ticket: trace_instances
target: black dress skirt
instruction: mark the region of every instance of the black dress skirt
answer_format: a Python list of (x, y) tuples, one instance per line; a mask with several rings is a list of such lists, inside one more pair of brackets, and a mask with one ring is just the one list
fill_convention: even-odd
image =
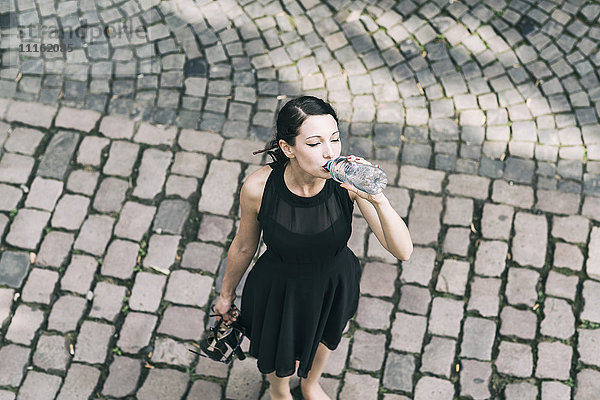
[(250, 342), (249, 354), (257, 358), (258, 369), (265, 374), (275, 372), (278, 377), (292, 376), (296, 368), (296, 360), (300, 361), (298, 376), (305, 378), (311, 368), (319, 342), (333, 350), (338, 346), (345, 326), (357, 310), (361, 269), (359, 261), (347, 245), (351, 232), (353, 204), (346, 189), (341, 188), (334, 180), (328, 179), (323, 189), (314, 197), (302, 197), (294, 194), (285, 185), (283, 175), (286, 165), (281, 162), (269, 163), (272, 169), (266, 184), (258, 217), (267, 249), (259, 258), (248, 275), (242, 294), (240, 322), (245, 326)]

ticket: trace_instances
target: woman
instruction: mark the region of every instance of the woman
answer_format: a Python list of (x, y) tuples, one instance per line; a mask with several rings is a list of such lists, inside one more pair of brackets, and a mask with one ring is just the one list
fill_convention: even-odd
[[(355, 313), (358, 305), (361, 270), (358, 259), (346, 245), (350, 236), (353, 206), (355, 201), (369, 226), (383, 247), (398, 259), (407, 260), (412, 252), (412, 242), (406, 225), (392, 207), (383, 193), (371, 195), (347, 184), (337, 184), (323, 165), (340, 155), (341, 145), (336, 113), (329, 104), (315, 97), (305, 96), (290, 101), (279, 112), (275, 139), (264, 150), (276, 160), (251, 174), (243, 184), (240, 196), (241, 217), (238, 231), (229, 249), (222, 289), (214, 308), (227, 322), (237, 319), (230, 309), (235, 299), (235, 289), (257, 250), (261, 231), (267, 248), (248, 275), (243, 291), (240, 319), (250, 340), (250, 354), (258, 359), (258, 368), (269, 379), (271, 400), (290, 399), (289, 377), (296, 372), (301, 378), (301, 389), (305, 400), (328, 399), (318, 382), (331, 351), (337, 347), (347, 322)], [(357, 162), (367, 162), (355, 157)]]

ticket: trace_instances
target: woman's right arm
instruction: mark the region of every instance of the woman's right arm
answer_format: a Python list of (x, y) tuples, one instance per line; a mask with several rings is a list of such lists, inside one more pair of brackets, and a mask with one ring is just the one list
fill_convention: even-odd
[(235, 290), (245, 272), (249, 266), (258, 247), (260, 236), (260, 226), (257, 218), (258, 212), (258, 207), (262, 194), (262, 187), (258, 184), (259, 178), (251, 175), (247, 178), (242, 187), (240, 195), (240, 206), (241, 210), (240, 223), (237, 233), (228, 250), (226, 266), (221, 292), (215, 304), (214, 309), (216, 313), (224, 316), (224, 320), (228, 323), (231, 318), (228, 312), (235, 299)]

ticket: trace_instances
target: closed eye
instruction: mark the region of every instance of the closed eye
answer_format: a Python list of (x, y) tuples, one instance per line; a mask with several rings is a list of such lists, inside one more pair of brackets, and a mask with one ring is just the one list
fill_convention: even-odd
[[(320, 142), (312, 144), (307, 144), (308, 146), (313, 147), (314, 147), (320, 144)], [(340, 139), (339, 138), (337, 139), (330, 140), (333, 142), (340, 142)]]

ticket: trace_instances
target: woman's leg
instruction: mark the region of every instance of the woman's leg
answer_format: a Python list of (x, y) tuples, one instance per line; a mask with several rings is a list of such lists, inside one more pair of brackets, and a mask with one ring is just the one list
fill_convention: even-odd
[(289, 385), (290, 377), (280, 378), (276, 376), (275, 372), (266, 375), (268, 380), (270, 384), (269, 389), (271, 400), (293, 400), (290, 390)]
[(311, 369), (308, 374), (306, 379), (301, 379), (301, 388), (303, 396), (305, 400), (330, 400), (319, 384), (319, 380), (328, 360), (329, 356), (331, 352), (323, 343), (319, 343)]

